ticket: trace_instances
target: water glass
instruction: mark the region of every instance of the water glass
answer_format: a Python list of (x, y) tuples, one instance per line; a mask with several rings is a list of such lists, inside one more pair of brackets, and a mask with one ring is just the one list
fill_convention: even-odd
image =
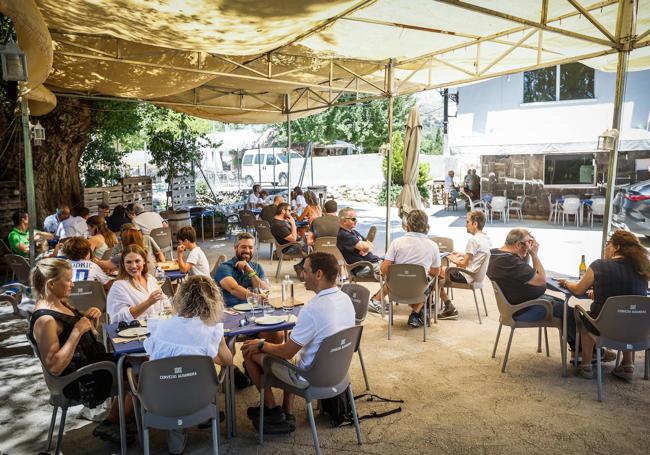
[(260, 300), (260, 296), (258, 291), (257, 293), (257, 289), (253, 288), (249, 288), (247, 292), (247, 301), (248, 303), (251, 307), (251, 317), (249, 317), (249, 320), (253, 321), (255, 318), (255, 313), (256, 307), (257, 307)]

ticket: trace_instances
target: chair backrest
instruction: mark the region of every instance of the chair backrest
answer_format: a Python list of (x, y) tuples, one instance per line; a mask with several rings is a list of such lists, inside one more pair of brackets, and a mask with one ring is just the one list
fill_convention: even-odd
[(243, 228), (254, 228), (256, 219), (255, 215), (251, 212), (252, 213), (242, 213), (243, 211), (239, 213), (240, 226)]
[(4, 256), (5, 261), (10, 267), (16, 278), (21, 284), (30, 285), (30, 267), (27, 259), (21, 256), (14, 254), (8, 254)]
[(262, 220), (255, 220), (254, 225), (257, 235), (258, 242), (263, 243), (274, 243), (275, 239), (271, 231), (270, 225), (268, 221)]
[(564, 212), (569, 213), (576, 213), (579, 211), (581, 203), (579, 199), (575, 198), (571, 197), (573, 198), (565, 198), (562, 204), (562, 208)]
[(388, 267), (387, 284), (390, 290), (389, 296), (392, 301), (408, 304), (413, 304), (423, 302), (425, 298), (424, 293), (428, 285), (427, 274), (423, 266), (412, 264), (393, 264)]
[(512, 315), (513, 317), (512, 305), (510, 304), (497, 283), (491, 279), (491, 282), (495, 295), (498, 310), (501, 316), (500, 318), (501, 322), (505, 325), (511, 325), (513, 321)]
[(604, 304), (597, 318), (597, 328), (601, 336), (609, 339), (632, 344), (650, 340), (650, 297), (634, 295), (609, 297)]
[(304, 376), (311, 386), (320, 387), (333, 387), (341, 383), (347, 375), (352, 357), (358, 346), (362, 334), (363, 326), (359, 325), (342, 330), (326, 338), (322, 341), (310, 367)]
[(149, 234), (166, 256), (168, 251), (171, 257), (172, 252), (173, 248), (173, 241), (171, 231), (169, 227), (163, 227), (161, 228), (156, 228), (151, 230), (150, 234)]
[(337, 237), (340, 226), (340, 222), (337, 216), (324, 215), (316, 218), (312, 222), (312, 230), (316, 238), (328, 236)]
[(324, 236), (325, 237), (320, 237), (314, 240), (313, 251), (316, 252), (320, 252), (329, 253), (335, 256), (340, 266), (341, 265), (347, 264), (341, 252), (336, 245), (336, 237)]
[(494, 196), (491, 201), (490, 204), (491, 210), (496, 211), (504, 211), (507, 205), (507, 200), (505, 197), (501, 196)]
[(476, 272), (475, 279), (475, 283), (482, 283), (485, 279), (489, 263), (490, 255), (491, 257), (491, 253), (489, 250), (487, 253)]
[(0, 239), (0, 255), (4, 256), (5, 255), (10, 254), (14, 254), (7, 244), (4, 239)]
[(162, 291), (165, 295), (169, 297), (173, 297), (174, 295), (174, 289), (172, 285), (171, 280), (170, 278), (165, 278), (165, 280), (161, 286), (160, 286)]
[(211, 271), (211, 277), (213, 278), (216, 276), (217, 270), (221, 264), (227, 260), (226, 256), (222, 254), (223, 255), (219, 255)]
[(592, 199), (592, 203), (591, 208), (593, 214), (596, 215), (600, 215), (600, 216), (604, 215), (605, 207), (606, 203), (606, 199), (601, 197), (601, 198)]
[(453, 239), (445, 237), (433, 236), (428, 237), (437, 244), (439, 248), (440, 253), (449, 253), (454, 251), (454, 244)]
[(73, 285), (69, 299), (71, 305), (81, 312), (86, 312), (90, 307), (95, 307), (99, 309), (104, 313), (106, 312), (106, 296), (104, 288), (101, 282), (97, 281), (78, 281), (73, 283)]
[(144, 362), (141, 367), (138, 385), (138, 394), (141, 401), (146, 410), (153, 414), (166, 417), (184, 417), (194, 414), (214, 402), (219, 385), (214, 362), (209, 356), (178, 356)]
[(365, 320), (368, 310), (370, 298), (370, 292), (368, 288), (356, 283), (345, 283), (340, 290), (349, 296), (354, 306), (356, 323), (359, 324)]

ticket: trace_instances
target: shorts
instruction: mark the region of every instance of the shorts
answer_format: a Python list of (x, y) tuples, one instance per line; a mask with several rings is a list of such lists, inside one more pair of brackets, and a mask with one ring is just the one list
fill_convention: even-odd
[(353, 271), (354, 276), (361, 278), (379, 277), (380, 273), (380, 265), (379, 261), (372, 264), (372, 268), (368, 266), (359, 267)]
[(460, 271), (456, 270), (452, 270), (449, 275), (450, 281), (458, 283), (464, 283), (464, 284), (468, 283), (467, 279), (466, 278)]

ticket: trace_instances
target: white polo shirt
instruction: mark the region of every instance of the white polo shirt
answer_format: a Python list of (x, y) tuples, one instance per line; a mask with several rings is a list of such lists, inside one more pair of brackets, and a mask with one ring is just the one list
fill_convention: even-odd
[(133, 223), (141, 230), (143, 235), (149, 235), (153, 229), (160, 228), (164, 227), (165, 220), (156, 212), (145, 211), (140, 213), (133, 219)]
[[(466, 253), (472, 254), (472, 258), (470, 262), (466, 267), (466, 269), (472, 272), (476, 272), (485, 261), (489, 259), (490, 251), (492, 248), (491, 242), (488, 236), (482, 232), (478, 232), (471, 237), (468, 241), (465, 249)], [(466, 279), (468, 283), (473, 283), (473, 277), (463, 273), (463, 275)]]
[(186, 262), (192, 265), (188, 275), (192, 276), (197, 275), (201, 275), (210, 276), (210, 269), (208, 260), (205, 254), (200, 247), (196, 246), (196, 247), (189, 251)]
[(324, 339), (342, 330), (355, 325), (355, 312), (354, 307), (348, 295), (344, 293), (337, 287), (333, 287), (321, 291), (315, 296), (301, 309), (295, 326), (290, 335), (290, 339), (302, 347), (296, 357), (298, 367), (303, 368), (309, 367)]
[(71, 237), (78, 237), (76, 236), (87, 238), (89, 237), (89, 233), (88, 228), (86, 221), (83, 217), (76, 216), (74, 217), (72, 216), (60, 222), (55, 235), (60, 239), (63, 239)]
[(426, 234), (413, 232), (407, 232), (404, 236), (392, 241), (385, 256), (386, 259), (396, 264), (414, 264), (423, 266), (427, 274), (428, 274), (431, 267), (437, 268), (441, 265), (439, 249), (437, 244), (428, 238)]

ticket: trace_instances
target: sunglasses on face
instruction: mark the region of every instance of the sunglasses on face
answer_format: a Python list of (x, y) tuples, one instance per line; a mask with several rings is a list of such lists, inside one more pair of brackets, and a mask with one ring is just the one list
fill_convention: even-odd
[(344, 218), (344, 219), (356, 222), (357, 220), (357, 218), (355, 217), (348, 217)]

